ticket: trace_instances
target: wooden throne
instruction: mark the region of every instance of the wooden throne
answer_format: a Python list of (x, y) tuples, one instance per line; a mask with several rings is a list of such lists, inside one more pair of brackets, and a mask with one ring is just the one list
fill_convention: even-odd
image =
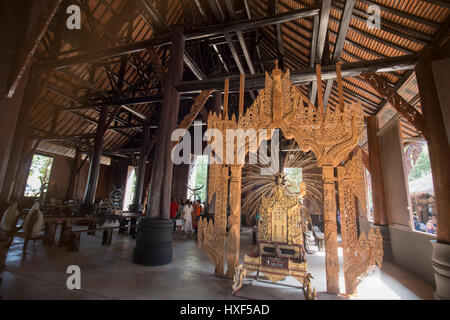
[(244, 264), (238, 267), (234, 278), (233, 289), (233, 294), (238, 295), (243, 285), (243, 281), (247, 274), (256, 272), (255, 280), (259, 281), (260, 276), (262, 275), (273, 283), (284, 280), (286, 277), (291, 276), (300, 282), (306, 299), (315, 299), (316, 295), (316, 291), (311, 289), (310, 279), (313, 277), (307, 271), (307, 267), (306, 256), (304, 247), (303, 226), (308, 221), (303, 221), (301, 213), (301, 207), (298, 196), (290, 195), (282, 183), (282, 178), (279, 177), (274, 191), (274, 195), (270, 197), (263, 197), (261, 202), (260, 213), (260, 217), (258, 223), (258, 239), (256, 247), (249, 254), (245, 254), (244, 260)]

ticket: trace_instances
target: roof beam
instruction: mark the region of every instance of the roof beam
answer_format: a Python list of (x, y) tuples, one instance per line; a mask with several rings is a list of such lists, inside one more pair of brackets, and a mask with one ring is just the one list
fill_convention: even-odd
[[(242, 31), (236, 31), (236, 34), (243, 52), (247, 64), (250, 72), (250, 74), (255, 74), (255, 71), (253, 63), (244, 38)], [(226, 6), (227, 4), (227, 9), (230, 15), (236, 20), (237, 16), (234, 11), (231, 0), (225, 0)]]
[[(63, 70), (58, 70), (71, 78), (79, 82), (86, 87), (91, 89), (102, 95), (105, 98), (110, 98), (108, 94), (102, 90), (101, 90), (95, 86), (95, 85), (88, 81), (81, 78), (69, 71), (65, 69)], [(126, 105), (122, 105), (121, 107), (129, 112), (130, 112), (142, 120), (146, 121), (147, 120), (147, 116), (140, 112), (135, 110), (132, 108)]]
[[(320, 12), (320, 17), (318, 34), (317, 43), (316, 55), (314, 60), (316, 64), (321, 64), (323, 56), (327, 34), (329, 18), (330, 14), (331, 6), (331, 0), (322, 0), (322, 6)], [(315, 103), (317, 92), (317, 82), (313, 81), (311, 85), (310, 92), (310, 100), (312, 104), (316, 104)]]
[(81, 135), (61, 136), (56, 135), (38, 136), (34, 136), (33, 139), (43, 141), (48, 141), (46, 142), (53, 141), (67, 141), (76, 140), (91, 139), (95, 138), (95, 134), (83, 134)]
[(198, 80), (206, 80), (206, 77), (202, 70), (201, 70), (185, 49), (184, 56), (184, 62)]
[[(243, 0), (245, 8), (245, 9), (248, 19), (252, 19), (251, 14), (250, 8), (248, 2), (248, 0)], [(260, 48), (258, 44), (258, 43), (255, 44), (256, 52), (257, 56), (260, 61), (261, 59), (261, 55)], [(264, 63), (261, 62), (260, 64), (261, 68), (261, 72), (264, 72)]]
[[(341, 68), (342, 72), (342, 77), (348, 77), (357, 76), (363, 73), (372, 72), (385, 72), (403, 70), (413, 70), (418, 60), (417, 54), (385, 59), (349, 63), (344, 63)], [(182, 95), (199, 93), (203, 90), (213, 90), (222, 91), (225, 78), (216, 78), (202, 81), (187, 81), (176, 84), (177, 89)], [(314, 67), (301, 70), (295, 70), (291, 71), (291, 81), (296, 85), (300, 85), (309, 83), (315, 80), (316, 75)], [(125, 104), (129, 105), (153, 102), (159, 95), (152, 95), (126, 99), (113, 100), (102, 102), (110, 105)], [(245, 90), (255, 90), (264, 88), (265, 82), (265, 74), (246, 75)], [(331, 65), (322, 67), (322, 79), (326, 80), (336, 78), (336, 70), (335, 66)], [(230, 82), (230, 92), (239, 92), (240, 75), (229, 76)]]
[(19, 53), (19, 60), (12, 74), (12, 81), (9, 86), (7, 97), (12, 98), (26, 70), (32, 64), (32, 59), (39, 44), (46, 33), (49, 26), (63, 1), (61, 0), (52, 0), (44, 7), (39, 18), (33, 27), (33, 31), (29, 37), (24, 41), (25, 45)]
[[(284, 55), (283, 40), (282, 35), (281, 24), (276, 24), (276, 30), (277, 40), (279, 59), (281, 69), (284, 69)], [(279, 0), (274, 0), (273, 7), (273, 13), (271, 14), (278, 14), (279, 12)]]
[[(150, 15), (152, 22), (151, 28), (158, 32), (164, 32), (168, 33), (170, 30), (163, 18), (156, 9), (145, 0), (137, 0), (143, 9)], [(190, 56), (185, 49), (183, 59), (185, 64), (191, 71), (198, 80), (205, 80), (206, 78), (202, 71), (197, 65), (194, 60)], [(156, 51), (155, 47), (149, 47)]]
[[(302, 9), (288, 12), (272, 16), (254, 19), (237, 21), (208, 27), (186, 33), (185, 34), (186, 41), (196, 40), (238, 31), (258, 28), (316, 15), (320, 12), (316, 6), (308, 9)], [(142, 51), (151, 46), (161, 46), (171, 44), (171, 32), (161, 36), (150, 39), (99, 50), (88, 53), (66, 58), (52, 60), (39, 64), (38, 68), (43, 69), (54, 68), (59, 69), (69, 67), (74, 65), (86, 63), (138, 52)]]
[[(227, 73), (229, 73), (230, 72), (228, 67), (224, 60), (222, 51), (221, 51), (219, 46), (217, 44), (213, 44), (212, 46), (224, 68)], [(196, 5), (199, 10), (200, 14), (204, 17), (208, 24), (212, 23), (211, 22), (211, 19), (207, 16), (206, 12), (202, 6), (200, 2), (200, 0), (195, 0)]]
[[(83, 105), (84, 103), (85, 102), (77, 98), (70, 95), (63, 91), (63, 89), (61, 88), (56, 87), (48, 83), (47, 88), (50, 90), (58, 94), (63, 96), (68, 99), (72, 101)], [(115, 121), (124, 124), (128, 124), (127, 122), (116, 115), (115, 114), (113, 121)], [(106, 104), (102, 102), (98, 104), (99, 105), (92, 107), (98, 111), (98, 109), (101, 105)], [(123, 103), (117, 104), (111, 104), (106, 103), (108, 106), (119, 106), (123, 105)], [(67, 112), (68, 111), (74, 111), (73, 108), (68, 108)], [(58, 111), (64, 112), (67, 110), (60, 110)], [(135, 130), (139, 131), (143, 130), (137, 129)]]
[[(334, 47), (332, 59), (332, 63), (334, 64), (338, 62), (341, 56), (348, 31), (353, 14), (353, 10), (355, 6), (356, 0), (346, 0), (345, 7), (343, 12), (341, 16), (342, 16), (336, 41)], [(327, 81), (324, 93), (323, 99), (323, 103), (324, 107), (327, 107), (328, 99), (330, 95), (334, 80), (331, 79)]]
[[(97, 120), (82, 114), (72, 111), (66, 111), (69, 113), (78, 118), (79, 118), (92, 125), (97, 126), (98, 124)], [(48, 105), (58, 112), (65, 112), (64, 107), (55, 105), (46, 101), (46, 100), (41, 99), (43, 100), (40, 101)], [(108, 129), (128, 138), (131, 139), (134, 137), (130, 135), (121, 131), (110, 127)], [(142, 127), (138, 126), (137, 125), (136, 129), (140, 129)], [(141, 131), (143, 130), (139, 130), (137, 131)]]
[(148, 13), (153, 23), (153, 28), (159, 31), (169, 32), (169, 29), (165, 23), (164, 20), (157, 10), (145, 0), (137, 0), (138, 4)]

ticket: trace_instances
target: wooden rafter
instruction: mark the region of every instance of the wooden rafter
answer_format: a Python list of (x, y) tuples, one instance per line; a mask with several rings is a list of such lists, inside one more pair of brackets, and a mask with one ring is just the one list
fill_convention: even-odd
[(37, 22), (33, 28), (33, 32), (28, 39), (26, 39), (24, 48), (21, 51), (19, 57), (19, 62), (13, 73), (12, 82), (9, 88), (7, 95), (8, 98), (12, 98), (24, 74), (26, 69), (30, 66), (32, 58), (39, 44), (47, 31), (48, 27), (56, 14), (63, 0), (51, 0), (44, 9), (39, 18)]
[[(332, 63), (337, 63), (341, 56), (346, 39), (352, 17), (353, 10), (356, 2), (356, 0), (346, 0), (345, 7), (344, 11), (343, 11), (338, 34), (337, 39), (335, 43), (334, 48), (332, 59)], [(327, 106), (329, 97), (330, 95), (334, 80), (331, 79), (327, 81), (324, 94), (324, 106)]]
[[(331, 7), (331, 0), (322, 0), (322, 6), (320, 12), (320, 17), (318, 35), (316, 49), (315, 64), (322, 63), (323, 56), (325, 47), (326, 39), (328, 36), (327, 32), (330, 13)], [(317, 88), (318, 85), (316, 81), (313, 81), (311, 86), (310, 93), (310, 100), (314, 105), (316, 100)]]
[[(319, 9), (315, 7), (307, 9), (296, 10), (272, 16), (248, 20), (239, 21), (212, 26), (184, 33), (186, 41), (196, 40), (209, 38), (215, 35), (223, 35), (228, 32), (228, 33), (254, 28), (258, 28), (284, 22), (295, 20), (301, 18), (310, 17), (318, 14)], [(88, 53), (66, 58), (53, 60), (43, 63), (39, 67), (42, 69), (53, 67), (59, 69), (79, 64), (97, 61), (132, 53), (142, 51), (151, 46), (161, 46), (171, 44), (171, 32), (158, 37), (129, 44), (121, 45), (105, 49), (98, 50)]]

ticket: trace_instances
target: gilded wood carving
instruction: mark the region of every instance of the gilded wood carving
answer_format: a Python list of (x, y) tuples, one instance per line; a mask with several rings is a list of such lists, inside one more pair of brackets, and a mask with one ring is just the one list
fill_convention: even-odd
[(228, 190), (229, 168), (223, 165), (213, 164), (210, 167), (208, 201), (210, 204), (215, 194), (215, 214), (214, 223), (211, 219), (209, 222), (205, 219), (199, 219), (198, 232), (198, 242), (199, 246), (204, 248), (211, 262), (215, 267), (215, 273), (220, 276), (224, 276), (224, 262), (226, 238)]
[(213, 90), (203, 90), (197, 97), (193, 105), (190, 110), (189, 114), (187, 114), (178, 126), (177, 128), (180, 129), (185, 129), (187, 130), (192, 124), (202, 109), (212, 93), (215, 91)]
[(367, 236), (363, 231), (358, 238), (357, 224), (356, 198), (358, 199), (362, 207), (365, 207), (365, 193), (364, 170), (361, 150), (358, 149), (355, 154), (344, 166), (338, 167), (338, 176), (339, 198), (341, 217), (341, 229), (344, 264), (344, 275), (345, 279), (346, 293), (351, 295), (355, 293), (358, 285), (362, 280), (371, 270), (376, 264), (381, 268), (383, 257), (383, 251), (382, 238), (378, 228), (375, 232), (372, 228)]
[(386, 98), (391, 105), (393, 107), (410, 123), (415, 127), (418, 132), (423, 134), (426, 138), (426, 133), (424, 130), (423, 121), (423, 117), (421, 113), (415, 108), (409, 104), (406, 100), (401, 97), (395, 89), (391, 87), (387, 81), (380, 76), (375, 73), (366, 73), (361, 75), (380, 95)]
[[(359, 103), (344, 104), (342, 109), (333, 110), (329, 108), (324, 112), (321, 106), (317, 107), (311, 104), (307, 97), (296, 87), (291, 83), (289, 69), (284, 74), (277, 66), (270, 76), (267, 72), (265, 88), (261, 90), (257, 98), (254, 102), (237, 121), (235, 114), (229, 120), (228, 115), (217, 115), (211, 112), (208, 118), (208, 129), (215, 129), (221, 131), (226, 142), (226, 129), (239, 129), (268, 130), (268, 136), (261, 139), (270, 139), (271, 129), (281, 129), (287, 139), (295, 139), (301, 149), (306, 152), (312, 150), (316, 157), (318, 165), (323, 170), (324, 194), (325, 236), (328, 293), (339, 293), (338, 279), (339, 267), (337, 251), (335, 188), (334, 167), (338, 166), (357, 145), (361, 136), (364, 126), (362, 109)], [(207, 227), (202, 222), (202, 247), (211, 247), (210, 252), (218, 248), (212, 244), (208, 244), (209, 239), (216, 239), (216, 226), (226, 221), (226, 210), (227, 194), (224, 190), (223, 200), (216, 194), (216, 203), (219, 202), (219, 209), (216, 204), (215, 223)], [(227, 240), (235, 252), (228, 251), (228, 261), (236, 262), (238, 254), (239, 232), (232, 230)], [(232, 213), (231, 221), (240, 221), (240, 204), (235, 196), (230, 206)], [(218, 170), (211, 164), (210, 190), (216, 190), (220, 183), (217, 177)], [(237, 182), (230, 185), (230, 194), (235, 195), (240, 194), (240, 186), (236, 176), (232, 178)], [(262, 142), (260, 137), (256, 144), (246, 140), (245, 152), (256, 152), (248, 149), (258, 145)], [(225, 155), (226, 146), (224, 142), (223, 149)], [(217, 255), (221, 254), (222, 250), (218, 250)], [(215, 235), (208, 235), (213, 231)], [(226, 275), (230, 277), (230, 270)], [(215, 192), (211, 191), (210, 196)]]
[(287, 276), (292, 276), (301, 283), (306, 299), (315, 299), (316, 295), (315, 290), (312, 290), (310, 280), (312, 277), (307, 271), (307, 264), (303, 241), (303, 234), (304, 224), (308, 222), (301, 217), (301, 208), (299, 198), (290, 194), (281, 183), (281, 175), (278, 179), (273, 196), (262, 198), (260, 215), (258, 229), (258, 243), (254, 251), (249, 254), (245, 254), (244, 260), (244, 264), (238, 267), (234, 277), (233, 294), (237, 294), (242, 287), (244, 278), (248, 274), (256, 272), (256, 280), (262, 275), (273, 282), (283, 281)]

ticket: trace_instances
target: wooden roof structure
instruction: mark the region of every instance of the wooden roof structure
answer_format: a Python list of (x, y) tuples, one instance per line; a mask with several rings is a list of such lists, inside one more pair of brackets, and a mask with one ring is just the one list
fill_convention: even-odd
[[(41, 149), (60, 146), (60, 152), (72, 156), (71, 150), (88, 151), (92, 144), (102, 104), (121, 106), (104, 138), (104, 154), (127, 156), (127, 148), (135, 147), (143, 126), (158, 127), (164, 80), (170, 58), (170, 34), (174, 27), (183, 26), (186, 39), (184, 82), (177, 87), (183, 96), (179, 119), (188, 113), (196, 95), (204, 88), (223, 90), (223, 77), (230, 76), (232, 93), (234, 76), (243, 73), (247, 75), (246, 105), (250, 105), (262, 83), (263, 73), (274, 68), (276, 59), (280, 60), (280, 66), (289, 69), (302, 91), (315, 101), (314, 64), (322, 63), (324, 71), (324, 100), (331, 109), (338, 105), (337, 84), (330, 75), (336, 62), (342, 62), (344, 95), (346, 102), (360, 100), (366, 115), (392, 115), (392, 107), (358, 73), (376, 68), (387, 71), (379, 73), (409, 103), (420, 110), (420, 100), (414, 74), (414, 56), (423, 48), (438, 41), (449, 31), (450, 2), (444, 0), (197, 0), (78, 0), (69, 2), (82, 8), (81, 30), (67, 30), (66, 25), (68, 2), (62, 1), (57, 13), (46, 28), (33, 57), (36, 69), (51, 76), (41, 92), (32, 113), (31, 130), (33, 136), (42, 141)], [(371, 29), (367, 23), (370, 5), (377, 5), (381, 14), (381, 29)], [(405, 138), (418, 136), (414, 126), (403, 119), (402, 127)], [(230, 97), (230, 111), (237, 111), (237, 95)]]

